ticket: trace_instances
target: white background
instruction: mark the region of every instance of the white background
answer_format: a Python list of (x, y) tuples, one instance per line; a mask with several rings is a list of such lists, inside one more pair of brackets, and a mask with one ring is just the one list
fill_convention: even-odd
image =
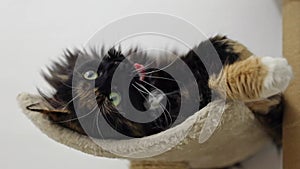
[[(281, 47), (282, 39), (280, 0), (237, 0), (163, 0), (115, 0), (103, 1), (97, 0), (93, 1), (55, 0), (48, 1), (34, 0), (1, 0), (0, 5), (0, 38), (1, 74), (0, 103), (1, 107), (0, 130), (0, 169), (9, 169), (27, 168), (36, 169), (64, 169), (68, 168), (77, 169), (85, 168), (92, 169), (126, 169), (128, 164), (125, 160), (113, 160), (90, 156), (61, 145), (51, 140), (44, 135), (23, 115), (18, 107), (15, 99), (18, 93), (25, 91), (35, 93), (36, 87), (42, 84), (42, 80), (39, 74), (41, 68), (60, 56), (66, 47), (82, 46), (87, 39), (100, 28), (112, 21), (125, 16), (142, 12), (161, 12), (181, 17), (192, 23), (209, 36), (219, 33), (226, 34), (231, 38), (238, 40), (247, 46), (258, 55), (281, 56), (282, 51)], [(280, 161), (277, 156), (274, 148), (270, 146), (253, 158), (245, 162), (248, 169), (279, 169)]]

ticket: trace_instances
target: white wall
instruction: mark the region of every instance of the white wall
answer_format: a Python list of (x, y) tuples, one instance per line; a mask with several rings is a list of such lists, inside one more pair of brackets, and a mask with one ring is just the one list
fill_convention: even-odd
[[(245, 44), (251, 50), (258, 55), (281, 56), (281, 14), (278, 5), (281, 1), (263, 0), (254, 0), (250, 1), (244, 0), (225, 0), (221, 1), (213, 0), (163, 0), (151, 0), (147, 1), (137, 0), (112, 0), (106, 1), (92, 0), (81, 1), (67, 0), (63, 1), (59, 0), (44, 1), (36, 0), (1, 0), (0, 5), (0, 37), (1, 75), (0, 104), (2, 109), (0, 123), (0, 168), (7, 169), (28, 168), (35, 169), (42, 168), (61, 169), (69, 168), (76, 169), (87, 168), (91, 169), (108, 168), (125, 169), (129, 162), (124, 161), (103, 159), (90, 156), (63, 146), (49, 139), (34, 127), (28, 119), (27, 120), (16, 105), (15, 96), (22, 91), (31, 92), (36, 92), (35, 87), (42, 84), (39, 72), (40, 68), (59, 56), (64, 48), (82, 45), (94, 32), (112, 20), (132, 14), (143, 12), (161, 12), (181, 17), (192, 23), (208, 35), (213, 35), (217, 33), (222, 33)], [(254, 169), (276, 169), (278, 164), (276, 160), (276, 154), (272, 148), (268, 148), (255, 159), (246, 162), (249, 166), (254, 165)]]

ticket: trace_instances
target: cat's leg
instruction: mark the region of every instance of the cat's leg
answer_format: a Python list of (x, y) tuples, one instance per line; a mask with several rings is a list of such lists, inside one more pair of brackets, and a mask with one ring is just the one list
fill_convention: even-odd
[(292, 77), (292, 71), (285, 58), (281, 58), (263, 57), (252, 56), (248, 58), (248, 59), (236, 62), (230, 65), (226, 65), (223, 69), (219, 74), (220, 75), (211, 76), (209, 80), (209, 87), (214, 90), (215, 90), (228, 99), (235, 100), (239, 100), (245, 102), (250, 102), (262, 100), (274, 95), (278, 94), (284, 91), (287, 87)]
[(283, 109), (284, 107), (282, 93), (288, 85), (292, 77), (292, 71), (286, 60), (282, 58), (261, 57), (253, 56), (243, 61), (235, 62), (234, 64), (225, 66), (221, 73), (219, 75), (211, 77), (209, 81), (209, 86), (213, 89), (217, 91), (225, 98), (233, 100), (239, 100), (244, 102), (250, 110), (254, 113), (256, 117), (263, 126), (267, 133), (271, 136), (278, 147), (281, 145)]

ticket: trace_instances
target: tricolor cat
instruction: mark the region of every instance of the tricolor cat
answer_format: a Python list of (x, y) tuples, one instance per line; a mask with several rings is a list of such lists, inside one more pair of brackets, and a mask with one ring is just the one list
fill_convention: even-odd
[[(212, 100), (212, 91), (217, 92), (221, 98), (242, 101), (247, 105), (275, 139), (280, 142), (283, 105), (281, 93), (286, 89), (292, 77), (292, 71), (286, 60), (282, 58), (260, 57), (253, 55), (243, 45), (224, 36), (215, 36), (201, 43), (193, 49), (179, 57), (161, 56), (154, 58), (141, 50), (137, 48), (124, 53), (113, 48), (107, 51), (103, 50), (101, 52), (96, 50), (86, 51), (79, 50), (67, 51), (64, 56), (65, 62), (56, 62), (49, 70), (50, 74), (44, 74), (45, 79), (55, 89), (55, 93), (50, 96), (40, 93), (53, 108), (37, 109), (36, 104), (28, 106), (29, 110), (36, 111), (47, 114), (52, 121), (77, 132), (96, 138), (111, 139), (125, 139), (113, 134), (113, 130), (130, 137), (143, 137), (155, 134), (168, 129), (172, 126), (180, 123), (196, 111), (187, 109), (184, 115), (180, 115), (180, 106), (183, 100), (187, 100), (193, 91), (188, 90), (180, 91), (180, 87), (174, 77), (167, 73), (163, 65), (176, 69), (180, 72), (179, 62), (183, 61), (191, 71), (194, 79), (186, 78), (185, 84), (196, 80), (199, 97), (199, 100), (188, 100), (198, 105), (198, 110), (207, 105)], [(213, 74), (209, 74), (201, 59), (196, 55), (206, 50), (207, 43), (212, 44), (218, 54), (223, 67), (222, 69), (216, 68)], [(128, 90), (122, 89), (112, 83), (114, 74), (117, 69), (124, 73), (119, 77), (120, 81), (131, 79)], [(155, 120), (147, 122), (135, 121), (125, 117), (141, 116), (140, 112), (146, 112), (142, 118)], [(85, 60), (81, 65), (75, 66), (78, 59)], [(128, 111), (126, 106), (130, 103), (135, 109)], [(103, 123), (108, 123), (111, 129), (104, 128)], [(163, 59), (172, 60), (171, 64), (166, 64)], [(215, 64), (211, 63), (208, 67), (213, 69)], [(160, 64), (162, 69), (153, 68)], [(130, 99), (125, 99), (126, 91)]]

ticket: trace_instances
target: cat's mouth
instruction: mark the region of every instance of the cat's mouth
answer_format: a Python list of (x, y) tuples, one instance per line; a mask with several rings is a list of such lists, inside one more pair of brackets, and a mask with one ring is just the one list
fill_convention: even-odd
[(140, 78), (138, 79), (141, 81), (143, 81), (145, 78), (145, 66), (141, 64), (137, 63), (135, 63), (134, 66), (135, 69), (138, 73)]

